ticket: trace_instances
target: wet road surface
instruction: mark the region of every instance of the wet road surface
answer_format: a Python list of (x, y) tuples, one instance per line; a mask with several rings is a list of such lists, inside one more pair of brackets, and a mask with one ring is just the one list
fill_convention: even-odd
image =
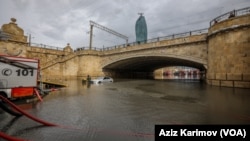
[(68, 81), (69, 87), (51, 93), (45, 97), (43, 102), (33, 103), (18, 105), (23, 109), (32, 115), (53, 123), (64, 126), (49, 127), (43, 126), (23, 116), (16, 118), (0, 110), (0, 129), (7, 134), (19, 138), (36, 141), (46, 141), (50, 140), (57, 141), (103, 141), (107, 140), (136, 141), (154, 141), (154, 128), (155, 124), (250, 124), (250, 89), (238, 89), (209, 86), (195, 81), (185, 82), (187, 81), (141, 80), (117, 80), (113, 83), (102, 84), (98, 85), (93, 84), (89, 85), (84, 84), (79, 80)]

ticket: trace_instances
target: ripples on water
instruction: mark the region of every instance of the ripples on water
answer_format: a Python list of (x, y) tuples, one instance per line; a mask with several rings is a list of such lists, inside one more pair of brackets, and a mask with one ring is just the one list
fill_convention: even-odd
[[(19, 119), (12, 125), (15, 130), (6, 130), (9, 132), (28, 139), (36, 139), (42, 136), (45, 139), (66, 140), (70, 138), (74, 140), (108, 140), (112, 139), (127, 140), (154, 140), (154, 125), (157, 124), (246, 124), (250, 123), (250, 107), (249, 102), (250, 100), (249, 89), (226, 88), (210, 86), (194, 81), (190, 82), (184, 81), (156, 80), (117, 80), (113, 83), (95, 85), (93, 84), (89, 85), (83, 84), (79, 81), (68, 81), (69, 87), (64, 88), (59, 91), (54, 92), (45, 97), (43, 103), (38, 103), (34, 108), (26, 110), (34, 115), (51, 122), (76, 128), (82, 130), (65, 129), (51, 128), (49, 127), (30, 130), (26, 130), (26, 132), (20, 132), (25, 126), (30, 127), (37, 125), (23, 117)], [(8, 120), (4, 113), (2, 123), (0, 120), (0, 125), (5, 125)], [(71, 135), (63, 138), (67, 133)], [(18, 123), (23, 122), (21, 127)]]

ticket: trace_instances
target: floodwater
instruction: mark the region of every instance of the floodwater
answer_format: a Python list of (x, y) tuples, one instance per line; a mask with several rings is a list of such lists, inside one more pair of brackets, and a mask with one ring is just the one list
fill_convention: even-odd
[(0, 127), (1, 131), (9, 135), (23, 139), (35, 141), (46, 141), (50, 140), (57, 141), (108, 141), (112, 140), (127, 141), (154, 141), (154, 126), (157, 124), (169, 124), (173, 125), (186, 124), (250, 124), (250, 90), (246, 89), (226, 88), (206, 85), (196, 80), (124, 80), (117, 80), (113, 83), (100, 84), (98, 85), (92, 84), (90, 85), (82, 84), (81, 80), (76, 80), (68, 81), (69, 86), (58, 91), (55, 91), (44, 97), (43, 102), (33, 103), (18, 105), (23, 109), (32, 115), (49, 122), (59, 125), (54, 127), (47, 127), (33, 121), (24, 116), (16, 118), (0, 110)]

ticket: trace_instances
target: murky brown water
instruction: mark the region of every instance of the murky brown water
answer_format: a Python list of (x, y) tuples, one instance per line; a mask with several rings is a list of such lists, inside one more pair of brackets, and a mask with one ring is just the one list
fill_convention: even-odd
[(154, 141), (154, 125), (157, 124), (250, 124), (250, 89), (245, 89), (225, 88), (205, 85), (195, 81), (147, 80), (117, 80), (113, 83), (97, 85), (83, 85), (79, 79), (78, 81), (68, 81), (69, 87), (54, 92), (45, 97), (43, 102), (31, 104), (20, 105), (24, 109), (33, 115), (50, 122), (66, 126), (68, 128), (54, 127), (46, 127), (32, 121), (25, 117), (15, 118), (3, 112), (0, 115), (0, 130), (8, 134), (21, 138), (31, 140), (56, 140), (60, 141), (67, 140), (73, 141), (82, 140), (94, 141), (99, 140), (123, 140)]

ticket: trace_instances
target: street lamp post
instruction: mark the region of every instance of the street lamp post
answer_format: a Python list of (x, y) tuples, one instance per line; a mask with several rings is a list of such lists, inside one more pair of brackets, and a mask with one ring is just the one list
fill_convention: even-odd
[(31, 35), (30, 33), (28, 39), (29, 37), (28, 41), (29, 39), (28, 44), (30, 47), (31, 45), (31, 38), (35, 38), (31, 36)]
[(29, 46), (31, 46), (31, 34), (29, 34)]

